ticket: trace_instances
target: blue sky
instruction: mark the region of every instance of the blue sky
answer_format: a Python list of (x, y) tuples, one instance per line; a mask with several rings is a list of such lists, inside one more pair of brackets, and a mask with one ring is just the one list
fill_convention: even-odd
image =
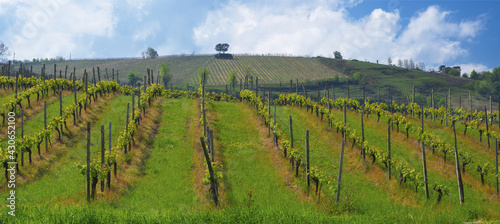
[(416, 62), (424, 62), (427, 68), (436, 68), (441, 64), (462, 66), (462, 72), (490, 70), (499, 66), (500, 34), (500, 15), (494, 11), (500, 8), (500, 1), (493, 0), (487, 1), (414, 1), (392, 0), (388, 1), (360, 0), (278, 0), (274, 1), (262, 0), (243, 1), (233, 0), (206, 1), (200, 0), (91, 0), (87, 1), (65, 0), (36, 1), (32, 0), (0, 0), (0, 40), (8, 46), (17, 59), (48, 58), (59, 56), (77, 58), (137, 57), (148, 47), (156, 49), (160, 55), (183, 54), (200, 54), (215, 53), (214, 45), (225, 42), (230, 44), (229, 53), (280, 54), (333, 57), (332, 52), (338, 50), (346, 58), (386, 63), (389, 56), (395, 62), (399, 59), (412, 59)]

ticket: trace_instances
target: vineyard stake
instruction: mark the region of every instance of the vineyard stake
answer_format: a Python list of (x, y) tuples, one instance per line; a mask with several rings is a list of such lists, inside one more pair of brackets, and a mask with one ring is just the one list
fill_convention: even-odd
[(309, 130), (306, 130), (305, 149), (306, 147), (306, 170), (307, 184), (308, 192), (309, 194), (310, 184), (310, 179), (309, 175), (310, 171), (310, 160), (309, 151), (310, 153), (309, 144)]
[[(20, 109), (21, 115), (21, 139), (23, 142), (24, 138), (24, 113), (23, 108)], [(24, 166), (24, 149), (21, 153), (21, 166)]]
[[(276, 127), (275, 127), (274, 126), (273, 131), (274, 141), (276, 146), (278, 145), (276, 133)], [(276, 126), (276, 107), (277, 107), (276, 104), (277, 104), (275, 100), (274, 102), (274, 125)]]
[(212, 169), (212, 164), (209, 157), (206, 147), (205, 142), (203, 137), (200, 137), (200, 140), (204, 154), (208, 168), (210, 177), (211, 187), (212, 194), (214, 202), (217, 207), (218, 203), (218, 197), (216, 193), (216, 186), (213, 168)]
[(445, 126), (448, 127), (448, 99), (449, 101), (448, 96), (449, 95), (445, 94), (445, 115), (444, 113), (445, 121)]
[[(130, 107), (130, 103), (128, 103), (127, 106), (126, 122), (126, 133), (128, 133), (129, 119), (129, 113)], [(127, 146), (125, 146), (125, 149), (124, 151), (126, 154), (127, 150)]]
[[(488, 119), (486, 107), (485, 105), (485, 119), (486, 129), (486, 133), (489, 133)], [(490, 147), (490, 139), (489, 135), (487, 135), (488, 147), (489, 149)]]
[[(111, 156), (112, 150), (111, 152), (112, 148), (111, 150), (112, 144), (112, 140), (111, 136), (112, 134), (111, 126), (112, 128), (112, 123), (113, 122), (109, 121), (109, 135), (108, 139), (109, 145), (109, 152)], [(111, 175), (111, 171), (108, 171), (107, 178), (107, 188), (110, 189)], [(116, 172), (116, 163), (114, 164), (115, 170)], [(112, 164), (107, 164), (110, 165)]]
[[(341, 150), (340, 157), (340, 161), (338, 177), (337, 189), (336, 196), (336, 203), (340, 202), (339, 201), (340, 196), (341, 182), (342, 173), (343, 161), (344, 148), (345, 142), (345, 137), (342, 138)], [(345, 136), (344, 134), (343, 132), (343, 136)]]
[(86, 147), (87, 151), (86, 160), (86, 172), (87, 190), (87, 200), (90, 204), (90, 122), (87, 122), (87, 142)]
[[(59, 93), (59, 97), (60, 109), (59, 107), (60, 116), (62, 119), (63, 113), (62, 98), (62, 90), (60, 90)], [(63, 133), (63, 124), (60, 124), (61, 136), (60, 134), (60, 138)], [(59, 140), (61, 141), (61, 137)]]
[[(46, 132), (47, 128), (47, 103), (48, 102), (44, 101), (44, 129)], [(45, 140), (46, 152), (48, 152), (48, 140), (47, 136), (45, 136)]]
[(432, 111), (432, 117), (434, 123), (435, 121), (435, 115), (434, 111), (435, 107), (434, 98), (434, 91), (432, 88), (431, 93), (431, 102), (432, 106), (431, 104), (433, 110)]
[(364, 143), (365, 139), (364, 130), (364, 121), (363, 119), (365, 111), (365, 106), (363, 103), (362, 107), (361, 116), (361, 152), (363, 159), (364, 162), (365, 160), (365, 152)]
[[(425, 146), (423, 139), (421, 143), (422, 153), (423, 168), (424, 180), (425, 194), (427, 199), (429, 199), (428, 186), (427, 170), (426, 163)], [(421, 118), (422, 134), (424, 133), (424, 117), (422, 114)], [(421, 110), (423, 111), (423, 106), (421, 106)]]
[[(101, 158), (101, 164), (104, 168), (105, 162), (105, 144), (104, 135), (105, 131), (104, 129), (104, 125), (101, 125)], [(104, 192), (105, 184), (104, 177), (101, 181), (101, 192)]]
[[(293, 128), (292, 121), (292, 117), (293, 116), (289, 115), (290, 130), (290, 134), (291, 148), (293, 148)], [(286, 153), (285, 156), (286, 158)]]
[(206, 130), (207, 124), (206, 126), (206, 121), (205, 104), (205, 82), (206, 76), (205, 72), (203, 72), (202, 79), (202, 104), (203, 122), (204, 136), (206, 136), (207, 135)]
[(390, 181), (391, 179), (391, 143), (390, 145), (391, 141), (390, 131), (390, 125), (388, 125), (387, 130), (388, 138), (387, 136), (388, 153), (387, 164), (388, 164), (387, 168), (388, 166), (388, 177)]
[(455, 126), (455, 122), (453, 122), (452, 125), (453, 125), (454, 139), (455, 156), (456, 168), (457, 178), (459, 194), (460, 204), (463, 204), (464, 202), (464, 192), (461, 174), (459, 160), (458, 156), (457, 143), (456, 133)]
[(267, 103), (268, 107), (268, 137), (270, 137), (270, 128), (271, 126), (270, 117), (271, 119), (270, 115), (271, 111), (270, 113), (270, 91), (268, 91), (268, 99)]

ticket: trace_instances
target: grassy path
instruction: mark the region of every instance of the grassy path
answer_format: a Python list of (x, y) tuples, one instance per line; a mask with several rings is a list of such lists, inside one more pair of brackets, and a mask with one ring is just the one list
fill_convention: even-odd
[(163, 99), (158, 106), (162, 114), (160, 121), (158, 132), (155, 137), (152, 148), (145, 166), (144, 176), (138, 178), (127, 192), (121, 198), (117, 208), (139, 212), (156, 213), (160, 211), (173, 210), (191, 210), (196, 207), (199, 202), (197, 197), (193, 190), (191, 177), (193, 158), (193, 150), (192, 141), (185, 141), (190, 138), (189, 129), (190, 123), (195, 115), (196, 104), (194, 100), (188, 99)]
[[(214, 103), (214, 108), (219, 113), (215, 134), (221, 145), (223, 151), (224, 163), (224, 180), (227, 184), (228, 192), (227, 198), (229, 205), (237, 207), (257, 207), (263, 210), (272, 209), (282, 212), (288, 213), (293, 212), (303, 212), (313, 210), (313, 206), (309, 204), (301, 202), (293, 191), (285, 186), (280, 180), (278, 172), (274, 167), (266, 149), (262, 144), (258, 131), (255, 127), (256, 122), (250, 118), (253, 112), (248, 108), (236, 103)], [(250, 199), (249, 194), (250, 192), (252, 196)]]

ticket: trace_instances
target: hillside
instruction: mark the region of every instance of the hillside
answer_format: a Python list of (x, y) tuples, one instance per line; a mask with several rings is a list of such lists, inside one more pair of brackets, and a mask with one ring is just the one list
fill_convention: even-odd
[[(314, 58), (298, 57), (264, 56), (233, 55), (233, 59), (218, 59), (209, 55), (203, 56), (172, 56), (153, 59), (119, 59), (97, 60), (78, 60), (57, 62), (57, 71), (64, 70), (68, 66), (68, 77), (75, 66), (77, 77), (81, 77), (85, 69), (92, 74), (92, 68), (100, 67), (101, 74), (105, 74), (105, 68), (111, 76), (112, 68), (119, 73), (121, 83), (127, 82), (125, 76), (131, 71), (145, 75), (147, 68), (152, 68), (157, 75), (160, 64), (164, 62), (168, 64), (173, 75), (172, 84), (177, 88), (185, 89), (186, 83), (195, 87), (198, 82), (197, 69), (206, 66), (210, 72), (208, 83), (214, 90), (218, 89), (224, 91), (227, 77), (230, 70), (235, 69), (238, 74), (238, 79), (243, 79), (246, 73), (246, 68), (250, 68), (252, 74), (259, 77), (259, 85), (275, 92), (288, 92), (290, 80), (294, 80), (293, 89), (295, 89), (296, 81), (305, 86), (306, 91), (311, 92), (317, 99), (318, 82), (322, 83), (321, 88), (324, 94), (325, 83), (331, 89), (330, 93), (331, 97), (350, 97), (359, 99), (363, 97), (363, 86), (366, 86), (366, 97), (374, 101), (389, 101), (391, 94), (396, 102), (407, 103), (411, 99), (412, 87), (415, 86), (416, 94), (416, 101), (421, 104), (430, 105), (430, 93), (434, 89), (436, 106), (443, 105), (445, 101), (445, 95), (451, 89), (452, 97), (452, 107), (468, 104), (469, 91), (473, 90), (473, 80), (457, 77), (401, 68), (397, 67), (353, 60), (341, 60), (319, 57)], [(472, 107), (474, 108), (488, 100), (472, 91)], [(355, 72), (360, 72), (362, 77), (360, 82), (352, 82), (353, 76)], [(46, 66), (47, 73), (53, 74), (54, 62), (48, 62)], [(39, 73), (42, 67), (42, 63), (28, 64), (33, 66), (33, 71)], [(341, 82), (335, 82), (333, 78), (338, 75)], [(302, 91), (301, 85), (297, 90)]]

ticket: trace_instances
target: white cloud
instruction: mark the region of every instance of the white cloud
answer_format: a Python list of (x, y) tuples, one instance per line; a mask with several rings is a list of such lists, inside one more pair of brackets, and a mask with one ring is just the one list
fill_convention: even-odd
[(65, 0), (53, 0), (41, 2), (28, 0), (19, 1), (15, 6), (15, 11), (11, 14), (15, 22), (4, 32), (2, 37), (11, 50), (16, 53), (16, 58), (50, 57), (61, 56), (68, 57), (71, 52), (79, 52), (78, 57), (89, 57), (93, 55), (92, 51), (89, 47), (95, 37), (112, 37), (117, 20), (113, 15), (113, 1), (103, 1), (97, 0), (87, 1)]
[(157, 32), (160, 30), (160, 23), (157, 21), (153, 21), (155, 22), (150, 22), (146, 23), (143, 27), (138, 29), (135, 33), (132, 38), (136, 41), (140, 40), (143, 41), (150, 37), (155, 37)]
[(481, 30), (483, 21), (479, 20), (454, 23), (446, 20), (452, 12), (442, 11), (438, 6), (431, 6), (414, 16), (406, 27), (400, 27), (400, 16), (398, 10), (387, 12), (381, 9), (375, 9), (369, 15), (357, 20), (352, 19), (349, 15), (347, 7), (356, 5), (347, 1), (317, 1), (307, 6), (301, 5), (297, 6), (285, 4), (278, 8), (256, 4), (245, 4), (238, 2), (232, 1), (222, 8), (209, 12), (204, 22), (199, 26), (193, 29), (195, 44), (201, 48), (203, 52), (213, 52), (214, 45), (221, 42), (228, 42), (231, 46), (229, 51), (241, 53), (284, 53), (298, 55), (323, 55), (332, 56), (332, 51), (339, 50), (345, 58), (353, 58), (372, 61), (378, 60), (385, 61), (391, 56), (395, 62), (399, 59), (411, 58), (415, 61), (422, 61), (429, 65), (445, 63), (468, 53), (461, 45), (461, 41), (472, 38)]
[(475, 64), (471, 63), (473, 64), (458, 64), (460, 65), (457, 65), (461, 67), (461, 71), (462, 75), (464, 73), (470, 74), (471, 71), (474, 70), (477, 72), (488, 71), (492, 71), (492, 69), (487, 67), (486, 65), (480, 64)]
[(129, 6), (131, 11), (133, 11), (139, 21), (142, 21), (144, 16), (149, 14), (149, 11), (143, 8), (152, 0), (126, 0), (127, 5)]

